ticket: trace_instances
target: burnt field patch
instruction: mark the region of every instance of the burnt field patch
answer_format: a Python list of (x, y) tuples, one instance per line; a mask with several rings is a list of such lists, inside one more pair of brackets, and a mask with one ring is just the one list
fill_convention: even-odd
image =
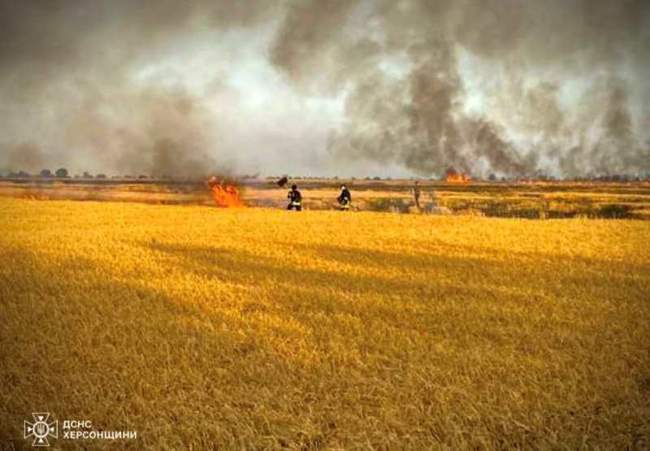
[[(540, 219), (585, 218), (616, 219), (650, 219), (650, 185), (645, 182), (618, 183), (588, 182), (491, 183), (477, 182), (459, 184), (439, 182), (421, 181), (420, 209), (416, 205), (412, 194), (413, 182), (409, 180), (344, 180), (353, 193), (352, 210), (359, 211), (390, 212), (397, 213), (475, 215), (493, 217)], [(206, 181), (141, 180), (121, 179), (93, 180), (16, 180), (0, 180), (0, 196), (15, 197), (39, 200), (83, 200), (132, 202), (167, 205), (215, 205), (214, 192)], [(277, 186), (273, 180), (244, 180), (236, 183), (241, 202), (234, 203), (254, 207), (286, 208), (286, 190)], [(314, 210), (336, 210), (337, 189), (342, 180), (320, 179), (297, 179), (297, 183), (304, 195), (304, 208)], [(221, 207), (229, 203), (217, 202)]]

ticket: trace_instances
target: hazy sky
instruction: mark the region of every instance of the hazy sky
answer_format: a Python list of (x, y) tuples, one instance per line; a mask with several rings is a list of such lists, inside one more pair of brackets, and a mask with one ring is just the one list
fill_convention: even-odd
[(477, 175), (550, 173), (556, 175), (650, 172), (650, 2), (602, 0), (411, 0), (215, 1), (128, 0), (0, 0), (0, 169), (38, 171), (44, 167), (107, 173), (203, 175), (212, 172), (311, 175), (436, 175), (451, 165)]

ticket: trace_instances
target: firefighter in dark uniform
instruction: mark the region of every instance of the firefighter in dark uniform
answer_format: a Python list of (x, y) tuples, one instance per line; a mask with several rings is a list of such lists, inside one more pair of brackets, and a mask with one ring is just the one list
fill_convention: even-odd
[(297, 188), (297, 185), (293, 184), (287, 196), (289, 200), (289, 204), (288, 205), (287, 210), (291, 210), (302, 211), (302, 196), (300, 192)]
[(341, 190), (337, 200), (339, 204), (340, 210), (345, 211), (349, 210), (350, 209), (351, 199), (351, 194), (347, 187), (345, 185), (341, 185)]

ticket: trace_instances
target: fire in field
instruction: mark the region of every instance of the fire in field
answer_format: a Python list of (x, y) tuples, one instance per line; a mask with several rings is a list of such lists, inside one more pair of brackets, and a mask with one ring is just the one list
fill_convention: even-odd
[(207, 184), (210, 189), (213, 198), (216, 205), (221, 207), (232, 208), (243, 207), (244, 204), (241, 198), (239, 188), (232, 182), (220, 180), (215, 176), (211, 176), (208, 181)]
[(449, 168), (445, 174), (445, 181), (448, 183), (468, 183), (471, 181), (471, 177), (464, 173), (456, 171), (454, 168)]
[(491, 0), (207, 1), (55, 1), (0, 1), (0, 382), (0, 450), (50, 446), (54, 449), (370, 449), (647, 449), (650, 442), (650, 170), (650, 3), (641, 1), (583, 0)]

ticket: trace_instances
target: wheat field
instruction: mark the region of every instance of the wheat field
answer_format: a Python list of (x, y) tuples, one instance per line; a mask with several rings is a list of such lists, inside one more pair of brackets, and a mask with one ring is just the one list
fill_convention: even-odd
[(294, 212), (264, 209), (221, 209), (198, 206), (167, 206), (118, 203), (0, 199), (0, 356), (0, 443), (18, 448), (30, 445), (22, 439), (23, 421), (33, 412), (48, 411), (58, 418), (88, 418), (99, 428), (137, 430), (138, 439), (126, 442), (53, 442), (58, 447), (157, 449), (322, 449), (615, 448), (642, 446), (650, 437), (650, 227), (649, 221), (568, 219), (539, 221), (458, 216), (442, 217), (380, 213)]

